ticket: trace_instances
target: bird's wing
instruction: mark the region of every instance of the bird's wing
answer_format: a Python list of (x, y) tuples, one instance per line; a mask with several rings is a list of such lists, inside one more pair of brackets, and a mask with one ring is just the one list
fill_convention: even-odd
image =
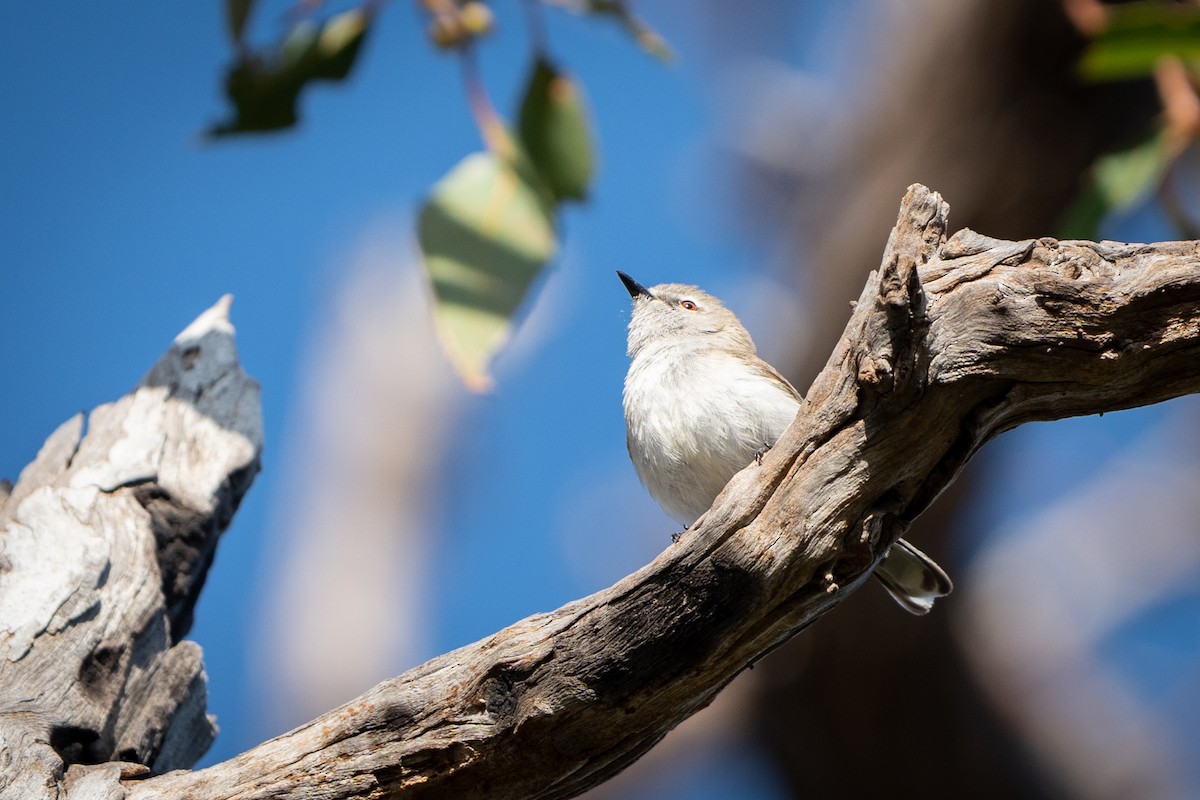
[(799, 391), (771, 365), (759, 358), (754, 358), (753, 368), (764, 377), (773, 382), (779, 384), (780, 388), (793, 397), (798, 401), (803, 401), (803, 396)]

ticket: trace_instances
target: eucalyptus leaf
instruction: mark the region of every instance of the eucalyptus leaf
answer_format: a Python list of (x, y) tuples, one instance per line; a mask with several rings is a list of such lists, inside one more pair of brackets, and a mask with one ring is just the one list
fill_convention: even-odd
[(294, 126), (298, 119), (297, 104), (300, 92), (315, 81), (340, 81), (349, 74), (355, 63), (371, 21), (371, 15), (362, 9), (351, 9), (321, 24), (308, 19), (295, 23), (274, 49), (263, 54), (244, 53), (226, 74), (225, 92), (235, 111), (232, 119), (212, 127), (207, 133), (212, 137), (279, 130)]
[(1126, 210), (1157, 188), (1173, 159), (1174, 151), (1170, 145), (1165, 131), (1160, 130), (1153, 133), (1140, 142), (1125, 150), (1105, 155), (1097, 160), (1093, 168), (1093, 180), (1108, 205), (1116, 210)]
[(518, 131), (521, 142), (530, 161), (556, 199), (582, 200), (586, 198), (595, 170), (591, 129), (581, 87), (568, 75), (559, 70), (545, 58), (538, 58), (531, 72), (520, 109)]
[(558, 249), (553, 206), (545, 201), (544, 189), (511, 159), (489, 151), (467, 156), (436, 185), (419, 215), (418, 238), (434, 301), (434, 319), (444, 350), (468, 387), (476, 391), (486, 391), (492, 384), (488, 369), (491, 359), (509, 336), (516, 315), (532, 283)]
[(1080, 71), (1087, 78), (1098, 81), (1136, 78), (1151, 75), (1159, 59), (1170, 54), (1186, 60), (1200, 59), (1200, 8), (1190, 5), (1166, 4), (1159, 2), (1138, 2), (1121, 5), (1105, 6), (1109, 16), (1108, 26), (1090, 43), (1080, 63)]
[(372, 17), (362, 9), (352, 9), (334, 17), (327, 22), (322, 29), (317, 42), (317, 62), (314, 68), (314, 77), (318, 79), (340, 81), (348, 76), (354, 65), (369, 27)]

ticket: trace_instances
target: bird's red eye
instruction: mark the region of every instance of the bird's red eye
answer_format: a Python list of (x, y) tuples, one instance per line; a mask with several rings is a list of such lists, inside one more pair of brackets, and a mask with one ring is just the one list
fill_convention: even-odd
[(691, 311), (697, 310), (697, 305), (693, 301), (689, 300), (683, 300), (680, 304), (682, 308)]

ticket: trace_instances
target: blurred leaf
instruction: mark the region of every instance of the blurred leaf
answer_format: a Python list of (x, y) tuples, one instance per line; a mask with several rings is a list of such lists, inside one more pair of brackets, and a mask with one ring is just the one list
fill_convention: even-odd
[(591, 132), (581, 87), (569, 76), (559, 71), (545, 58), (538, 58), (530, 76), (519, 114), (519, 135), (528, 157), (556, 199), (585, 200), (594, 172), (594, 162)]
[(241, 46), (244, 38), (245, 27), (247, 23), (254, 4), (254, 0), (225, 0), (226, 14), (226, 19), (230, 36), (235, 45)]
[(1097, 239), (1100, 222), (1110, 213), (1128, 210), (1159, 187), (1176, 154), (1164, 130), (1158, 130), (1128, 149), (1108, 154), (1099, 158), (1092, 166), (1089, 184), (1068, 212), (1061, 227), (1060, 236), (1067, 239)]
[(367, 13), (360, 9), (354, 9), (334, 17), (323, 27), (317, 41), (317, 57), (313, 75), (317, 79), (339, 81), (347, 77), (355, 64), (371, 20)]
[(307, 79), (311, 74), (321, 30), (320, 26), (311, 19), (302, 19), (293, 25), (284, 38), (279, 48), (279, 62), (282, 67), (281, 71), (287, 71), (302, 79)]
[(533, 280), (553, 256), (557, 247), (553, 205), (547, 202), (545, 189), (537, 184), (537, 178), (516, 161), (489, 151), (467, 156), (438, 183), (419, 214), (418, 237), (434, 298), (434, 316), (443, 348), (469, 388), (481, 392), (492, 386), (487, 367), (493, 355), (507, 340), (514, 318)]
[(1191, 5), (1167, 4), (1159, 2), (1139, 2), (1130, 4), (1105, 6), (1109, 16), (1109, 23), (1105, 30), (1094, 39), (1084, 54), (1080, 66), (1083, 75), (1092, 80), (1112, 80), (1142, 77), (1152, 74), (1156, 63), (1163, 56), (1174, 55), (1186, 60), (1200, 59), (1200, 8)]
[(236, 110), (233, 119), (210, 128), (206, 133), (212, 137), (242, 133), (272, 131), (290, 127), (297, 121), (296, 102), (300, 86), (287, 71), (273, 69), (254, 56), (233, 65), (226, 77), (224, 91)]
[(611, 17), (618, 22), (643, 50), (665, 62), (672, 61), (675, 56), (674, 52), (662, 37), (632, 13), (625, 0), (543, 0), (548, 3), (558, 5), (573, 11)]
[(1164, 131), (1156, 131), (1141, 142), (1126, 150), (1106, 155), (1098, 159), (1093, 168), (1093, 181), (1109, 206), (1117, 210), (1127, 209), (1158, 186), (1173, 158), (1173, 149), (1169, 145)]
[(321, 25), (307, 19), (296, 23), (275, 50), (264, 55), (245, 55), (230, 68), (225, 81), (226, 95), (234, 107), (234, 118), (209, 129), (208, 135), (214, 137), (236, 134), (273, 131), (292, 127), (298, 119), (296, 107), (299, 94), (309, 83), (322, 80), (339, 81), (347, 77), (354, 65), (372, 18), (363, 9), (352, 9), (336, 16)]

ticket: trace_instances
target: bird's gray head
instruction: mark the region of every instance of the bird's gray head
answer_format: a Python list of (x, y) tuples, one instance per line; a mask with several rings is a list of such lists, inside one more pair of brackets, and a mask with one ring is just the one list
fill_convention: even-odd
[(618, 271), (618, 275), (631, 295), (633, 306), (628, 335), (628, 354), (632, 357), (646, 350), (662, 347), (682, 347), (700, 350), (722, 350), (740, 354), (753, 354), (756, 350), (749, 334), (734, 314), (716, 298), (695, 286), (671, 283), (645, 287), (623, 272)]

